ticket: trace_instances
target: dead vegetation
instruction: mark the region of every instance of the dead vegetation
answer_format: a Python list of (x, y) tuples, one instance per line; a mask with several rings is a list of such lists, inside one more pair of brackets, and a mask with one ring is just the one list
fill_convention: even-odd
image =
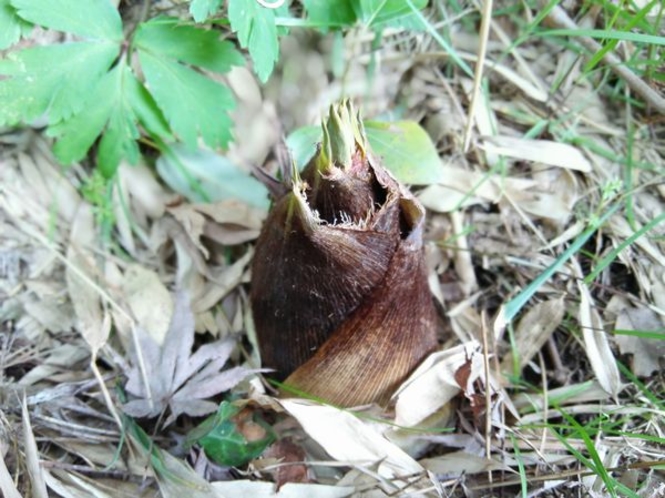
[[(587, 37), (534, 36), (529, 30), (538, 12), (497, 5), (483, 40), (475, 5), (464, 5), (458, 14), (438, 3), (427, 11), (432, 27), (452, 31), (454, 54), (473, 70), (482, 62), (481, 81), (450, 64), (450, 56), (429, 32), (388, 31), (379, 52), (371, 52), (371, 36), (360, 28), (346, 35), (345, 72), (330, 82), (331, 40), (297, 33), (284, 40), (279, 71), (263, 90), (245, 68), (229, 76), (241, 103), (234, 118), (238, 139), (229, 155), (240, 164), (262, 164), (281, 133), (317, 121), (330, 103), (344, 96), (354, 99), (367, 117), (392, 112), (421, 123), (436, 145), (441, 157), (441, 181), (412, 189), (428, 211), (426, 242), (430, 286), (441, 317), (441, 350), (428, 358), (394, 396), (391, 410), (348, 411), (297, 398), (275, 400), (272, 388), (261, 380), (255, 335), (248, 305), (249, 263), (266, 211), (234, 199), (209, 205), (191, 204), (159, 183), (149, 165), (121, 165), (109, 203), (99, 202), (102, 196), (86, 164), (63, 171), (51, 155), (49, 141), (36, 129), (4, 130), (0, 138), (0, 490), (6, 496), (247, 496), (296, 496), (665, 496), (665, 382), (662, 371), (665, 348), (665, 141), (662, 82), (616, 61), (650, 60), (662, 70), (663, 43), (652, 51), (623, 39), (594, 69), (587, 66), (599, 43)], [(244, 412), (234, 420), (247, 440), (266, 438), (266, 429), (246, 413), (259, 413), (279, 438), (264, 454), (237, 468), (220, 466), (185, 440), (204, 415), (214, 412), (229, 389)], [(542, 21), (551, 28), (602, 28), (607, 12), (572, 4), (553, 8)], [(663, 38), (662, 9), (654, 1), (650, 18)]]

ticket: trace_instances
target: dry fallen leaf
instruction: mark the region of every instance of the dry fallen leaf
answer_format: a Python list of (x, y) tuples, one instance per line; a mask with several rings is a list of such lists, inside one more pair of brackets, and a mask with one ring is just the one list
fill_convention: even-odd
[(92, 253), (95, 237), (93, 210), (88, 204), (81, 203), (73, 221), (69, 246), (67, 251), (68, 263), (66, 273), (67, 285), (71, 301), (78, 319), (78, 328), (85, 340), (94, 352), (98, 351), (107, 341), (106, 330), (102, 325), (102, 315), (100, 294), (93, 287), (96, 280), (94, 272), (94, 258)]
[[(254, 371), (243, 367), (236, 367), (221, 372), (234, 349), (235, 341), (230, 338), (203, 345), (192, 354), (192, 348), (194, 340), (194, 320), (188, 297), (182, 291), (176, 297), (172, 320), (162, 345), (157, 344), (153, 338), (144, 331), (138, 328), (140, 351), (133, 351), (132, 367), (127, 373), (128, 380), (125, 388), (127, 392), (138, 398), (130, 401), (123, 406), (125, 413), (135, 417), (155, 417), (169, 407), (171, 412), (164, 424), (169, 425), (181, 414), (200, 416), (213, 412), (217, 409), (217, 404), (206, 399), (233, 387)], [(149, 386), (144, 384), (139, 365), (138, 355), (143, 355)]]
[[(654, 311), (645, 307), (634, 308), (627, 307), (620, 311), (615, 324), (615, 340), (622, 354), (632, 354), (634, 359), (631, 363), (633, 372), (639, 377), (647, 377), (661, 368), (661, 362), (665, 357), (665, 332), (663, 332), (663, 323)], [(619, 332), (626, 331), (661, 333), (662, 339), (640, 337), (636, 335), (626, 335)]]
[(513, 372), (513, 363), (515, 359), (513, 352), (517, 353), (517, 358), (520, 372), (541, 349), (559, 325), (563, 319), (565, 309), (563, 297), (552, 299), (536, 304), (525, 313), (515, 329), (515, 351), (511, 350), (502, 360), (502, 370), (506, 372)]
[(484, 150), (521, 160), (532, 161), (588, 173), (592, 168), (589, 162), (576, 147), (564, 143), (547, 140), (542, 140), (512, 137), (508, 136), (485, 136), (481, 145)]
[(276, 490), (276, 484), (268, 482), (244, 480), (233, 480), (235, 481), (215, 482), (211, 483), (213, 489), (219, 493), (217, 497), (239, 497), (250, 496), (253, 498), (344, 498), (352, 496), (356, 491), (354, 487), (346, 486), (337, 486), (316, 484), (294, 483), (287, 483), (278, 490)]
[(335, 460), (363, 465), (379, 462), (378, 467), (379, 475), (389, 478), (421, 473), (425, 470), (411, 457), (405, 452), (382, 436), (374, 427), (362, 421), (349, 412), (329, 406), (316, 404), (302, 400), (287, 399), (279, 402), (289, 413), (296, 418), (306, 432)]
[(27, 403), (24, 397), (22, 404), (22, 425), (24, 440), (23, 445), (25, 453), (26, 464), (31, 484), (32, 492), (32, 496), (36, 498), (48, 498), (48, 494), (44, 478), (44, 472), (40, 464), (39, 450), (37, 446), (29, 415)]
[[(482, 359), (480, 344), (476, 341), (471, 341), (441, 352), (437, 352), (427, 357), (411, 376), (399, 389), (394, 396), (397, 400), (395, 410), (395, 425), (406, 427), (411, 427), (415, 426), (443, 407), (478, 378), (482, 372)], [(464, 385), (460, 386), (456, 377), (458, 370), (470, 363), (470, 370), (466, 376)]]
[(138, 264), (133, 264), (128, 266), (124, 274), (122, 285), (125, 299), (138, 323), (158, 344), (162, 345), (169, 326), (170, 318), (173, 313), (173, 299), (165, 286), (161, 281), (157, 273)]
[(578, 320), (582, 331), (586, 353), (598, 381), (603, 388), (615, 398), (618, 394), (622, 387), (616, 361), (609, 344), (608, 336), (603, 327), (602, 321), (598, 312), (594, 306), (590, 291), (584, 282), (582, 273), (578, 263), (573, 258), (574, 267), (579, 279), (578, 286), (580, 293), (580, 299)]

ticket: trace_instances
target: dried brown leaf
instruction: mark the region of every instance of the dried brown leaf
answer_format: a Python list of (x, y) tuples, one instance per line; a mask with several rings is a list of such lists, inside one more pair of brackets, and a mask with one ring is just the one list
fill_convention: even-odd
[(194, 319), (186, 293), (180, 292), (176, 297), (174, 310), (170, 325), (162, 345), (157, 344), (149, 334), (139, 328), (138, 335), (150, 385), (145, 386), (138, 364), (137, 351), (133, 355), (133, 365), (127, 373), (128, 379), (125, 390), (138, 398), (127, 402), (123, 408), (127, 414), (137, 417), (155, 417), (169, 407), (171, 412), (164, 424), (168, 425), (181, 414), (199, 416), (214, 412), (217, 404), (204, 400), (231, 388), (254, 371), (242, 367), (238, 367), (222, 371), (234, 348), (235, 343), (231, 338), (204, 345), (192, 354), (192, 348), (194, 341)]
[(132, 264), (127, 267), (123, 277), (122, 288), (125, 299), (132, 311), (139, 325), (152, 336), (158, 344), (162, 344), (168, 329), (174, 306), (172, 297), (156, 273), (138, 264)]
[(602, 321), (597, 310), (593, 305), (593, 301), (589, 290), (582, 278), (581, 271), (576, 263), (576, 270), (579, 275), (578, 286), (580, 293), (580, 299), (578, 319), (582, 331), (586, 353), (598, 381), (603, 388), (611, 395), (616, 398), (622, 387), (616, 361), (610, 347), (608, 336), (603, 327)]
[(38, 498), (48, 498), (48, 494), (44, 477), (43, 470), (40, 464), (40, 459), (39, 450), (36, 443), (35, 436), (31, 424), (25, 397), (22, 402), (22, 425), (24, 442), (24, 447), (27, 469), (30, 480), (33, 497)]
[(6, 442), (0, 439), (0, 494), (5, 498), (22, 498), (16, 486), (5, 461), (5, 456), (7, 453)]
[(513, 370), (514, 353), (516, 353), (520, 371), (525, 367), (544, 345), (563, 319), (565, 309), (563, 297), (535, 304), (522, 318), (515, 329), (515, 342), (516, 351), (510, 351), (502, 361), (502, 370), (508, 372)]
[(494, 153), (517, 159), (542, 163), (563, 168), (571, 169), (586, 173), (591, 172), (592, 168), (589, 162), (576, 147), (564, 143), (547, 140), (530, 139), (505, 136), (485, 136), (480, 147)]
[[(434, 353), (425, 359), (396, 393), (395, 422), (398, 426), (409, 427), (415, 426), (443, 407), (478, 378), (482, 372), (482, 356), (480, 352), (480, 344), (474, 340), (441, 352)], [(470, 371), (465, 384), (460, 386), (457, 380), (457, 371), (466, 365), (470, 366)]]
[(106, 343), (108, 330), (102, 326), (101, 297), (92, 284), (96, 281), (94, 258), (91, 252), (95, 238), (94, 217), (92, 209), (88, 204), (81, 203), (73, 221), (67, 255), (68, 264), (66, 271), (67, 286), (78, 322), (78, 329), (93, 351), (97, 351)]
[(633, 360), (631, 364), (633, 372), (638, 376), (647, 377), (661, 369), (661, 362), (665, 357), (665, 332), (663, 332), (663, 322), (653, 310), (645, 307), (634, 308), (628, 307), (620, 311), (615, 324), (615, 329), (650, 332), (660, 332), (662, 338), (658, 339), (641, 337), (633, 335), (624, 335), (618, 332), (615, 336), (615, 340), (622, 354), (633, 354)]
[(423, 468), (417, 462), (401, 449), (386, 439), (373, 427), (357, 418), (350, 413), (330, 406), (316, 404), (300, 400), (281, 400), (282, 406), (293, 416), (297, 419), (307, 433), (326, 450), (329, 455), (338, 461), (353, 462), (366, 465), (378, 462), (378, 473), (382, 476), (389, 478), (423, 472)]

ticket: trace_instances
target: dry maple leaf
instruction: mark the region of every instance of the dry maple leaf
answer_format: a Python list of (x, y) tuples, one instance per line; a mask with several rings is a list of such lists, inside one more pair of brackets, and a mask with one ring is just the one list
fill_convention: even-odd
[(164, 423), (169, 426), (181, 413), (193, 416), (202, 416), (215, 411), (218, 404), (206, 399), (232, 388), (249, 375), (257, 371), (238, 366), (221, 372), (234, 349), (235, 341), (231, 338), (203, 345), (192, 354), (195, 330), (194, 319), (188, 298), (185, 293), (181, 292), (176, 295), (174, 313), (163, 343), (159, 345), (148, 333), (142, 330), (138, 331), (138, 339), (149, 386), (145, 385), (141, 371), (137, 350), (132, 353), (132, 366), (127, 373), (128, 380), (125, 386), (126, 391), (137, 398), (130, 401), (122, 407), (126, 414), (136, 417), (154, 417), (159, 415), (169, 406), (171, 413)]

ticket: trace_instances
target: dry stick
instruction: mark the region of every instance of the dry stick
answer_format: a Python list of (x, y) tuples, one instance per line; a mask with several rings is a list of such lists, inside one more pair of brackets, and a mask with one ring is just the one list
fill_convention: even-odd
[[(483, 310), (481, 314), (481, 327), (483, 347), (483, 358), (485, 389), (485, 411), (485, 447), (486, 457), (489, 461), (491, 458), (491, 432), (492, 424), (491, 413), (492, 409), (491, 405), (492, 401), (491, 396), (491, 381), (489, 361), (489, 357), (490, 353), (489, 349), (488, 332), (487, 319), (486, 312)], [(491, 483), (493, 479), (492, 471), (488, 469), (488, 481)]]
[(464, 132), (463, 151), (464, 153), (468, 152), (471, 138), (471, 131), (474, 121), (474, 116), (475, 110), (480, 93), (480, 86), (483, 72), (487, 49), (487, 43), (491, 21), (492, 7), (493, 0), (485, 0), (482, 13), (480, 32), (480, 44), (477, 56), (478, 60), (475, 68), (473, 92), (468, 112), (468, 116)]
[[(602, 59), (608, 64), (609, 68), (625, 81), (629, 87), (643, 98), (646, 102), (660, 113), (665, 115), (665, 99), (646, 83), (625, 66), (623, 62), (612, 52), (607, 52)], [(555, 6), (547, 16), (548, 21), (558, 28), (576, 30), (580, 28), (568, 15), (561, 7)], [(603, 46), (590, 37), (579, 36), (576, 40), (589, 51), (596, 53), (602, 50)]]

